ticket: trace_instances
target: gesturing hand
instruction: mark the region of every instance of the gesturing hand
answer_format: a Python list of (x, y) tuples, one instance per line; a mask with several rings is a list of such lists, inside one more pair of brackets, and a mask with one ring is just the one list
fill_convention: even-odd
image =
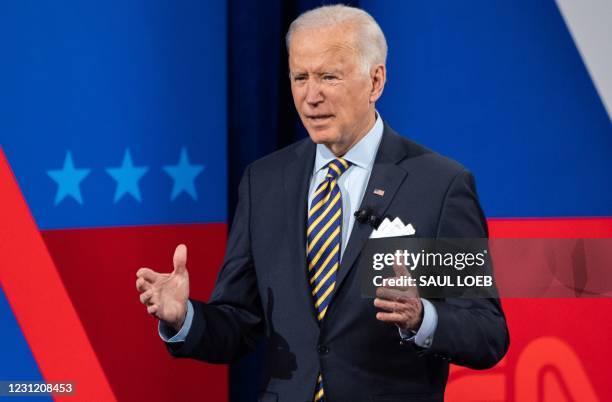
[[(376, 319), (384, 322), (395, 323), (400, 329), (417, 331), (420, 327), (423, 315), (423, 307), (422, 302), (418, 294), (416, 287), (406, 286), (397, 286), (393, 287), (388, 286), (376, 288), (376, 297), (373, 304), (384, 311), (376, 313)], [(409, 277), (411, 273), (403, 266), (394, 265), (393, 269), (397, 278), (402, 277)]]
[(189, 278), (186, 266), (187, 252), (187, 247), (182, 244), (177, 246), (173, 259), (174, 269), (172, 273), (159, 273), (147, 268), (140, 268), (137, 272), (136, 288), (140, 293), (140, 301), (147, 306), (148, 313), (172, 326), (177, 331), (181, 328), (185, 319), (187, 306), (187, 300), (189, 296)]

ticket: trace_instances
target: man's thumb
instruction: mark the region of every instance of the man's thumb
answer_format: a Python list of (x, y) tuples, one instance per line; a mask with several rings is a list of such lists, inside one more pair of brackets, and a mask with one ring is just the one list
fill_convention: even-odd
[(173, 259), (174, 271), (178, 273), (182, 273), (186, 271), (187, 251), (187, 247), (183, 244), (179, 244), (176, 248)]

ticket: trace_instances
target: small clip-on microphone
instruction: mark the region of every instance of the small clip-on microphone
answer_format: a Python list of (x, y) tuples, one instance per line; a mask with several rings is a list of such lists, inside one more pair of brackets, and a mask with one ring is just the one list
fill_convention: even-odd
[(354, 214), (354, 216), (357, 221), (362, 224), (368, 224), (376, 230), (382, 221), (382, 218), (375, 213), (370, 207), (364, 207), (357, 210)]

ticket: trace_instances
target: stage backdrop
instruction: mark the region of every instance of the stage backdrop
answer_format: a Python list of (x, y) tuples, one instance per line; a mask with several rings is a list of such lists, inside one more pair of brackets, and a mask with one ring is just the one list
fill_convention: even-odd
[[(612, 89), (611, 3), (602, 1), (506, 1), (434, 2), (365, 0), (360, 3), (379, 21), (389, 43), (388, 82), (379, 108), (383, 117), (400, 133), (461, 162), (475, 174), (478, 189), (493, 237), (612, 237), (612, 129), (610, 120)], [(612, 399), (607, 366), (612, 355), (610, 315), (612, 300), (555, 300), (505, 299), (503, 303), (510, 329), (511, 341), (508, 355), (496, 368), (481, 372), (455, 368), (449, 382), (445, 399), (450, 402), (485, 401), (603, 401)]]
[(160, 342), (155, 321), (138, 301), (134, 275), (140, 266), (171, 272), (174, 247), (180, 242), (187, 243), (193, 296), (207, 299), (222, 258), (227, 229), (226, 3), (222, 1), (188, 1), (32, 2), (10, 1), (0, 4), (0, 142), (3, 150), (0, 154), (0, 380), (23, 380), (74, 381), (77, 395), (64, 397), (70, 401), (154, 401), (227, 400), (227, 367), (171, 359)]
[[(159, 342), (154, 322), (138, 302), (133, 276), (140, 265), (170, 271), (174, 245), (187, 242), (193, 296), (207, 299), (221, 261), (238, 179), (245, 164), (304, 135), (290, 104), (283, 36), (289, 21), (302, 11), (321, 3), (313, 0), (144, 2), (144, 0), (113, 1), (101, 3), (4, 1), (0, 7), (0, 232), (0, 380), (75, 380), (78, 395), (65, 400), (225, 401), (228, 397), (226, 367), (170, 359)], [(399, 132), (457, 160), (474, 172), (493, 237), (612, 237), (612, 168), (610, 6), (603, 0), (490, 2), (351, 1), (376, 16), (389, 40), (388, 84), (378, 107), (384, 119)], [(606, 376), (611, 355), (611, 300), (561, 300), (503, 299), (511, 334), (510, 353), (495, 369), (481, 371), (453, 368), (446, 399), (450, 401), (591, 401), (612, 399)], [(260, 355), (253, 354), (234, 367), (230, 389), (234, 401), (255, 401)]]

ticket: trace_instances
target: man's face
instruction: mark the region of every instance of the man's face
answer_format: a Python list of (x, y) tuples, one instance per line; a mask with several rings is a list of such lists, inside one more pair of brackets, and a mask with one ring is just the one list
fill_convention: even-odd
[(361, 68), (359, 55), (353, 40), (354, 35), (353, 28), (346, 23), (331, 27), (299, 30), (292, 35), (289, 51), (289, 62), (291, 86), (295, 106), (306, 129), (314, 142), (327, 145), (334, 153), (341, 155), (364, 135), (375, 121), (374, 103), (382, 90), (377, 91), (375, 81)]

